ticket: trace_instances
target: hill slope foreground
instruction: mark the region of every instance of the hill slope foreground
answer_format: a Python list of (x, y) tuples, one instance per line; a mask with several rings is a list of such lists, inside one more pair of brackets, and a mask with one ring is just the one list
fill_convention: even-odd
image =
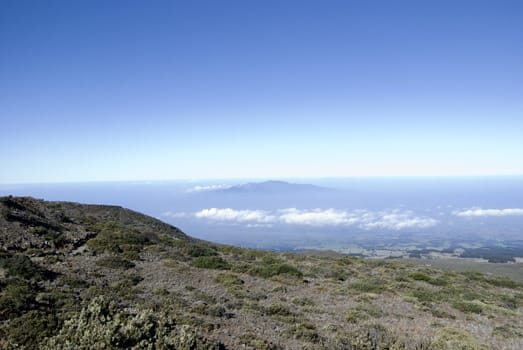
[(470, 272), (457, 273), (394, 262), (364, 260), (345, 256), (279, 254), (214, 244), (191, 238), (176, 228), (144, 215), (119, 207), (43, 201), (25, 197), (1, 197), (0, 205), (0, 348), (11, 349), (358, 349), (523, 349), (523, 285), (507, 278)]

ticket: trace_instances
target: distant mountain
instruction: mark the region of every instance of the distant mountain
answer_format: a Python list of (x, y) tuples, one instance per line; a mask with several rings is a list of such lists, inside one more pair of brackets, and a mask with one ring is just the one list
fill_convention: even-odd
[(323, 192), (331, 190), (329, 189), (309, 184), (300, 184), (271, 180), (269, 181), (254, 183), (247, 183), (238, 185), (223, 189), (218, 190), (215, 192), (228, 193), (238, 193), (261, 194), (277, 194), (300, 193)]

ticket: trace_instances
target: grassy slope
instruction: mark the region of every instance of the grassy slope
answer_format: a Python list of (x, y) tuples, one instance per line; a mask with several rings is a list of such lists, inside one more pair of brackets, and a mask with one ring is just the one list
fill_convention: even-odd
[(0, 243), (3, 250), (0, 254), (0, 347), (37, 349), (108, 348), (205, 349), (209, 348), (298, 349), (383, 349), (500, 349), (523, 348), (523, 285), (507, 278), (472, 272), (454, 272), (396, 262), (372, 261), (347, 257), (281, 254), (218, 245), (192, 239), (175, 228), (143, 215), (117, 207), (80, 205), (71, 203), (44, 202), (26, 198), (2, 198), (0, 202)]

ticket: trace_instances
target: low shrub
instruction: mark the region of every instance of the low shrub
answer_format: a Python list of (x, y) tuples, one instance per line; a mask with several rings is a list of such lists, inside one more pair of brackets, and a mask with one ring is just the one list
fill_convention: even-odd
[(367, 303), (365, 304), (359, 304), (354, 307), (347, 310), (344, 315), (346, 321), (353, 324), (358, 323), (363, 320), (365, 320), (371, 317), (376, 318), (383, 316), (382, 311), (378, 309), (375, 305)]
[(62, 285), (67, 286), (71, 288), (81, 288), (81, 289), (89, 287), (90, 283), (85, 280), (77, 277), (66, 275), (62, 276), (61, 276), (59, 280)]
[(523, 330), (520, 329), (516, 326), (509, 324), (503, 324), (505, 325), (495, 327), (492, 332), (492, 335), (496, 337), (505, 338), (519, 338), (523, 337)]
[(112, 221), (96, 224), (91, 228), (98, 233), (97, 236), (87, 241), (88, 247), (95, 253), (100, 254), (105, 252), (116, 253), (127, 253), (129, 257), (137, 257), (136, 253), (141, 251), (144, 246), (150, 243), (149, 239), (137, 231), (124, 227), (120, 223)]
[(439, 293), (430, 289), (419, 287), (410, 292), (411, 295), (416, 298), (420, 302), (432, 302), (437, 301), (440, 297)]
[(302, 298), (296, 298), (292, 300), (292, 303), (296, 305), (303, 306), (313, 306), (315, 305), (314, 301), (308, 298), (304, 297)]
[(106, 256), (108, 257), (103, 257), (97, 260), (96, 263), (98, 266), (105, 267), (113, 269), (128, 269), (135, 266), (134, 265), (131, 261), (130, 261), (124, 258), (117, 256)]
[(466, 313), (475, 313), (479, 314), (483, 312), (483, 307), (479, 302), (461, 301), (453, 301), (452, 306), (456, 309)]
[(401, 349), (405, 347), (401, 344), (401, 340), (388, 329), (380, 323), (371, 323), (369, 324), (364, 324), (353, 331), (349, 338), (350, 345), (349, 349)]
[(191, 310), (192, 313), (195, 313), (220, 318), (225, 316), (226, 314), (226, 310), (223, 306), (219, 305), (215, 305), (199, 304), (201, 305), (194, 306)]
[(30, 350), (35, 350), (39, 349), (39, 343), (45, 338), (53, 336), (60, 324), (60, 321), (57, 316), (52, 313), (47, 313), (36, 310), (32, 310), (14, 319), (9, 324), (7, 331), (7, 342), (10, 348), (18, 348), (23, 346), (23, 349)]
[(290, 337), (304, 341), (315, 343), (321, 342), (321, 337), (319, 333), (314, 324), (308, 321), (303, 321), (298, 323), (295, 323), (285, 330), (285, 335)]
[(506, 308), (515, 310), (516, 309), (523, 305), (523, 294), (517, 294), (513, 296), (507, 295), (501, 295), (500, 298), (500, 302), (501, 306)]
[(410, 274), (409, 277), (415, 280), (419, 281), (423, 281), (428, 282), (432, 280), (433, 279), (429, 276), (423, 273), (420, 272), (417, 272)]
[(510, 289), (523, 288), (523, 283), (515, 281), (507, 277), (503, 276), (490, 276), (487, 278), (485, 278), (485, 281), (490, 284), (497, 287), (509, 288)]
[(130, 275), (126, 275), (124, 276), (116, 282), (112, 283), (110, 286), (112, 294), (125, 299), (131, 300), (135, 298), (139, 290), (135, 287), (139, 282), (143, 280), (143, 278), (135, 273)]
[(249, 271), (252, 274), (267, 278), (279, 275), (287, 275), (301, 278), (303, 277), (303, 273), (295, 267), (284, 263), (275, 262), (277, 263), (262, 264), (261, 266), (257, 266)]
[(39, 266), (33, 263), (30, 258), (25, 255), (21, 254), (12, 254), (0, 252), (0, 267), (6, 269), (9, 276), (14, 277), (20, 277), (28, 280), (32, 279), (39, 280), (43, 279), (49, 275), (49, 273)]
[(226, 287), (239, 286), (243, 285), (245, 282), (236, 275), (228, 273), (221, 273), (215, 277), (213, 281), (216, 283), (220, 283)]
[(186, 248), (186, 252), (189, 256), (193, 257), (210, 256), (214, 256), (218, 255), (218, 254), (215, 248), (210, 246), (198, 245), (191, 245)]
[(230, 264), (226, 261), (220, 257), (216, 256), (199, 256), (201, 257), (194, 258), (192, 262), (192, 265), (199, 268), (215, 269), (219, 269), (226, 270), (230, 269)]
[(330, 278), (339, 281), (343, 281), (347, 280), (348, 276), (349, 276), (346, 270), (345, 270), (341, 268), (335, 268), (335, 269), (327, 271), (325, 275), (326, 278)]
[(162, 313), (155, 313), (151, 310), (136, 310), (132, 311), (123, 309), (113, 300), (98, 296), (92, 300), (88, 306), (65, 322), (56, 335), (43, 341), (38, 349), (47, 350), (88, 349), (221, 349), (220, 345), (211, 343), (199, 336), (188, 326), (176, 327), (173, 319)]
[(274, 304), (276, 305), (271, 305), (265, 309), (265, 313), (268, 315), (288, 316), (294, 315), (291, 311), (287, 306), (279, 304)]
[(28, 283), (22, 280), (11, 280), (2, 290), (0, 297), (0, 320), (4, 320), (21, 315), (22, 313), (32, 309), (36, 306), (35, 296), (36, 298), (36, 290)]
[(450, 284), (449, 280), (443, 277), (439, 277), (437, 278), (433, 278), (428, 281), (427, 282), (433, 285), (438, 286), (446, 286)]
[(431, 345), (431, 349), (434, 350), (462, 349), (467, 350), (486, 350), (487, 348), (477, 343), (469, 333), (463, 330), (455, 328), (448, 327), (440, 330), (435, 334), (434, 339)]
[(354, 289), (361, 292), (374, 293), (381, 293), (385, 291), (387, 289), (382, 281), (358, 281), (360, 282), (356, 282), (349, 284), (348, 288)]

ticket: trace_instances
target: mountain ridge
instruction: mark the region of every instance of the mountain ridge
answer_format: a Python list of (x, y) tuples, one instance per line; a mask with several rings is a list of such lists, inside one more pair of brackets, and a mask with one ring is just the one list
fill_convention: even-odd
[(300, 184), (277, 180), (267, 180), (269, 181), (257, 182), (251, 182), (237, 185), (226, 188), (215, 190), (215, 192), (226, 193), (244, 193), (267, 194), (273, 194), (298, 193), (323, 192), (331, 190), (326, 188), (310, 184)]

